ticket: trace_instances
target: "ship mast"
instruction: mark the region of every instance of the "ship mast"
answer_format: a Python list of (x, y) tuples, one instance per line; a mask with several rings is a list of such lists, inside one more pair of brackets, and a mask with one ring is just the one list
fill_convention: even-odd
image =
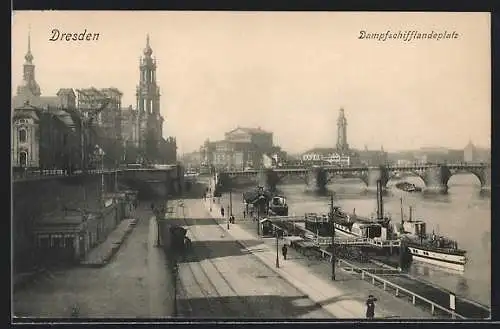
[(379, 220), (383, 220), (384, 214), (383, 204), (382, 191), (382, 184), (381, 180), (377, 180), (377, 219)]
[(400, 204), (401, 218), (401, 225), (403, 225), (404, 221), (403, 205), (403, 199), (401, 196), (400, 200)]

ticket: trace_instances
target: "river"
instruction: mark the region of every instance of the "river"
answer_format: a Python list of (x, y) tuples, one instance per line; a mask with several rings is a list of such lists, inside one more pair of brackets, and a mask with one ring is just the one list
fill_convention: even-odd
[[(456, 293), (459, 296), (490, 306), (491, 302), (491, 217), (490, 196), (480, 193), (480, 185), (478, 180), (475, 176), (467, 174), (453, 175), (448, 183), (449, 189), (448, 194), (431, 196), (420, 193), (409, 193), (401, 191), (393, 185), (398, 182), (394, 179), (388, 183), (388, 193), (384, 198), (384, 206), (386, 214), (390, 215), (393, 220), (400, 220), (401, 216), (400, 198), (403, 197), (404, 217), (408, 217), (408, 207), (413, 206), (413, 219), (424, 219), (427, 223), (427, 231), (440, 233), (458, 241), (459, 247), (467, 251), (468, 262), (464, 273), (453, 272), (430, 265), (414, 262), (410, 269), (410, 273)], [(347, 179), (329, 184), (328, 189), (334, 196), (335, 203), (341, 206), (345, 211), (352, 212), (354, 208), (358, 215), (369, 216), (376, 213), (376, 206), (375, 195), (364, 192), (365, 184), (355, 179)], [(285, 184), (277, 187), (287, 197), (290, 215), (302, 215), (307, 212), (328, 212), (329, 206), (329, 196), (305, 192), (305, 184)], [(246, 189), (241, 188), (233, 190), (233, 212), (236, 217), (241, 216), (242, 207), (241, 202), (241, 192)], [(419, 178), (409, 177), (405, 180), (423, 188), (423, 183)], [(228, 202), (227, 195), (223, 195), (224, 203)]]

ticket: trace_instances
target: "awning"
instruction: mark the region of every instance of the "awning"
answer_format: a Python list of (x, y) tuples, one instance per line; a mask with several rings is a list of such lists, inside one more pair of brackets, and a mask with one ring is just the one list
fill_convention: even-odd
[(296, 241), (300, 241), (305, 240), (302, 237), (298, 236), (287, 236), (289, 237), (285, 237), (285, 240), (292, 242)]

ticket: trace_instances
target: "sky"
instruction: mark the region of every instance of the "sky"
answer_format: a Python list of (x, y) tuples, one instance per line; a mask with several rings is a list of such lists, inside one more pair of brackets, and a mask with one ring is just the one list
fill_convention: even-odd
[[(149, 33), (153, 55), (157, 60), (157, 82), (161, 91), (161, 112), (165, 119), (164, 136), (176, 136), (180, 154), (197, 150), (205, 139), (219, 140), (224, 138), (224, 133), (238, 127), (259, 127), (274, 133), (274, 143), (290, 153), (298, 153), (314, 147), (335, 147), (337, 131), (336, 122), (340, 107), (344, 109), (348, 124), (347, 139), (351, 147), (395, 151), (437, 146), (461, 149), (471, 140), (478, 146), (489, 147), (491, 127), (490, 13), (267, 12), (207, 12), (60, 11), (13, 12), (12, 29), (12, 96), (22, 80), (22, 67), (27, 47), (27, 34), (31, 30), (31, 46), (36, 68), (36, 78), (44, 96), (54, 95), (60, 88), (115, 87), (123, 92), (122, 106), (136, 105), (135, 89), (139, 79), (139, 62)], [(388, 30), (392, 33), (411, 31), (422, 33), (455, 33), (458, 38), (414, 40), (360, 38), (361, 31), (386, 34)], [(97, 41), (49, 41), (55, 28), (62, 33), (100, 33)]]

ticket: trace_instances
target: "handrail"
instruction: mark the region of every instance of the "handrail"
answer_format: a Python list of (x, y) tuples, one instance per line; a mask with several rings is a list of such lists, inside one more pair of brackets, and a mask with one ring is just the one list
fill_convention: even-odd
[[(396, 291), (396, 297), (400, 290), (412, 296), (412, 303), (414, 306), (417, 298), (431, 305), (431, 313), (433, 316), (435, 308), (437, 308), (455, 317), (462, 319), (467, 319), (463, 316), (454, 311), (440, 305), (422, 296), (411, 291), (396, 284), (367, 271), (360, 267), (352, 264), (342, 259), (337, 260), (344, 263), (353, 269), (356, 269), (360, 271), (363, 279), (367, 275), (372, 278), (372, 284), (375, 284), (375, 280), (381, 281), (384, 285), (384, 290), (386, 290), (386, 287), (389, 286), (393, 287)], [(332, 260), (332, 253), (325, 250), (321, 249), (323, 259), (325, 254), (330, 257), (330, 263)]]

